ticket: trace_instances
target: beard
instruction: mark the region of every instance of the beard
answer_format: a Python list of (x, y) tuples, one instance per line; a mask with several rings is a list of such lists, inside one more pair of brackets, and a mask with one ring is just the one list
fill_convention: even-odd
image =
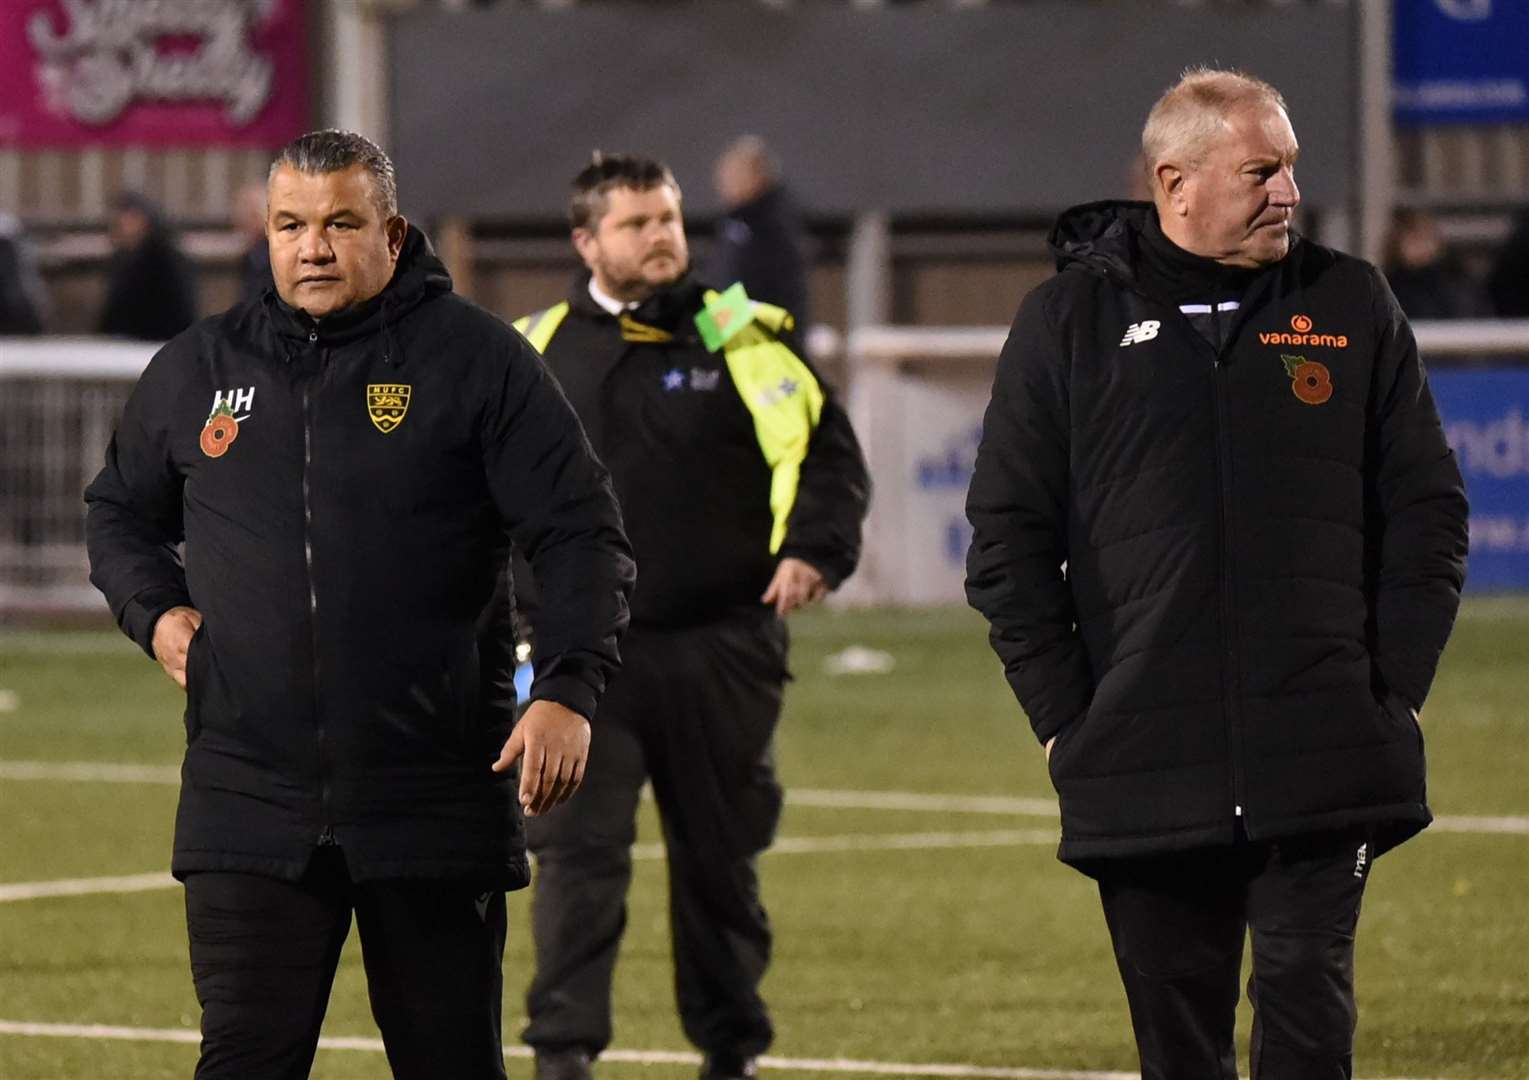
[(688, 263), (684, 255), (670, 251), (657, 255), (651, 254), (640, 261), (616, 263), (607, 260), (598, 267), (599, 276), (607, 283), (609, 290), (616, 299), (627, 301), (641, 301), (684, 277), (688, 270)]

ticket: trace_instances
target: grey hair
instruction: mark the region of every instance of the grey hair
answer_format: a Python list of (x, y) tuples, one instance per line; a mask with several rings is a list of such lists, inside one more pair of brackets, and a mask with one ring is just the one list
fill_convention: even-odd
[(1229, 116), (1238, 109), (1251, 105), (1270, 105), (1289, 113), (1285, 99), (1271, 84), (1238, 70), (1197, 66), (1186, 69), (1178, 81), (1166, 90), (1151, 109), (1143, 129), (1141, 140), (1144, 163), (1149, 175), (1169, 156), (1179, 156), (1183, 164), (1194, 165), (1203, 159), (1208, 145), (1220, 131)]
[(394, 165), (383, 150), (369, 139), (357, 133), (335, 129), (328, 129), (308, 133), (298, 137), (283, 147), (271, 164), (267, 180), (284, 166), (309, 175), (320, 175), (344, 170), (358, 164), (371, 176), (377, 207), (387, 219), (398, 215), (397, 185)]

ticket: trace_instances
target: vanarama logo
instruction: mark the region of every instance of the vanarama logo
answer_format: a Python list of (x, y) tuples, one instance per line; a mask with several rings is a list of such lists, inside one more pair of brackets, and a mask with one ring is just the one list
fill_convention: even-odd
[(1258, 336), (1260, 343), (1266, 345), (1310, 346), (1343, 349), (1349, 347), (1349, 340), (1346, 335), (1313, 332), (1314, 324), (1312, 319), (1304, 314), (1295, 314), (1290, 321), (1292, 331), (1259, 332)]

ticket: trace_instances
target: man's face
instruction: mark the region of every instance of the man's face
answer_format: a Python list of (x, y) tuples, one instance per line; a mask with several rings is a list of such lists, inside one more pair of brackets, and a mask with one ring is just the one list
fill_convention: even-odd
[(377, 296), (391, 280), (407, 228), (402, 216), (385, 220), (376, 202), (372, 178), (363, 166), (357, 165), (339, 171), (310, 175), (283, 165), (269, 182), (267, 232), (272, 270), (278, 294), (285, 302), (315, 318), (333, 314)]
[(1291, 217), (1301, 198), (1294, 179), (1294, 165), (1300, 149), (1285, 111), (1273, 105), (1253, 105), (1232, 112), (1198, 164), (1186, 166), (1173, 182), (1174, 167), (1159, 164), (1157, 178), (1165, 191), (1168, 214), (1179, 218), (1179, 237), (1188, 249), (1227, 265), (1251, 268), (1273, 264), (1289, 252)]
[(735, 151), (730, 151), (723, 154), (717, 162), (714, 174), (714, 186), (722, 201), (729, 206), (739, 206), (750, 201), (758, 195), (763, 185), (759, 181), (757, 171), (745, 156)]
[(664, 184), (643, 192), (619, 186), (608, 193), (606, 211), (593, 226), (573, 230), (574, 245), (601, 289), (614, 298), (627, 302), (640, 301), (683, 276), (688, 266), (688, 250), (678, 194), (670, 185)]
[(151, 223), (148, 217), (143, 211), (130, 207), (126, 207), (116, 211), (110, 223), (109, 232), (110, 243), (115, 250), (131, 250), (137, 248), (150, 233)]

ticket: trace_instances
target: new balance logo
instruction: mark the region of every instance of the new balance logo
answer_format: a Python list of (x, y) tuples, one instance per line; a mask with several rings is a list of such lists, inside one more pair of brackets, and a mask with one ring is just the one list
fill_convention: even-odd
[(1133, 324), (1127, 329), (1120, 343), (1121, 348), (1155, 339), (1158, 334), (1161, 324), (1160, 320), (1149, 320)]

